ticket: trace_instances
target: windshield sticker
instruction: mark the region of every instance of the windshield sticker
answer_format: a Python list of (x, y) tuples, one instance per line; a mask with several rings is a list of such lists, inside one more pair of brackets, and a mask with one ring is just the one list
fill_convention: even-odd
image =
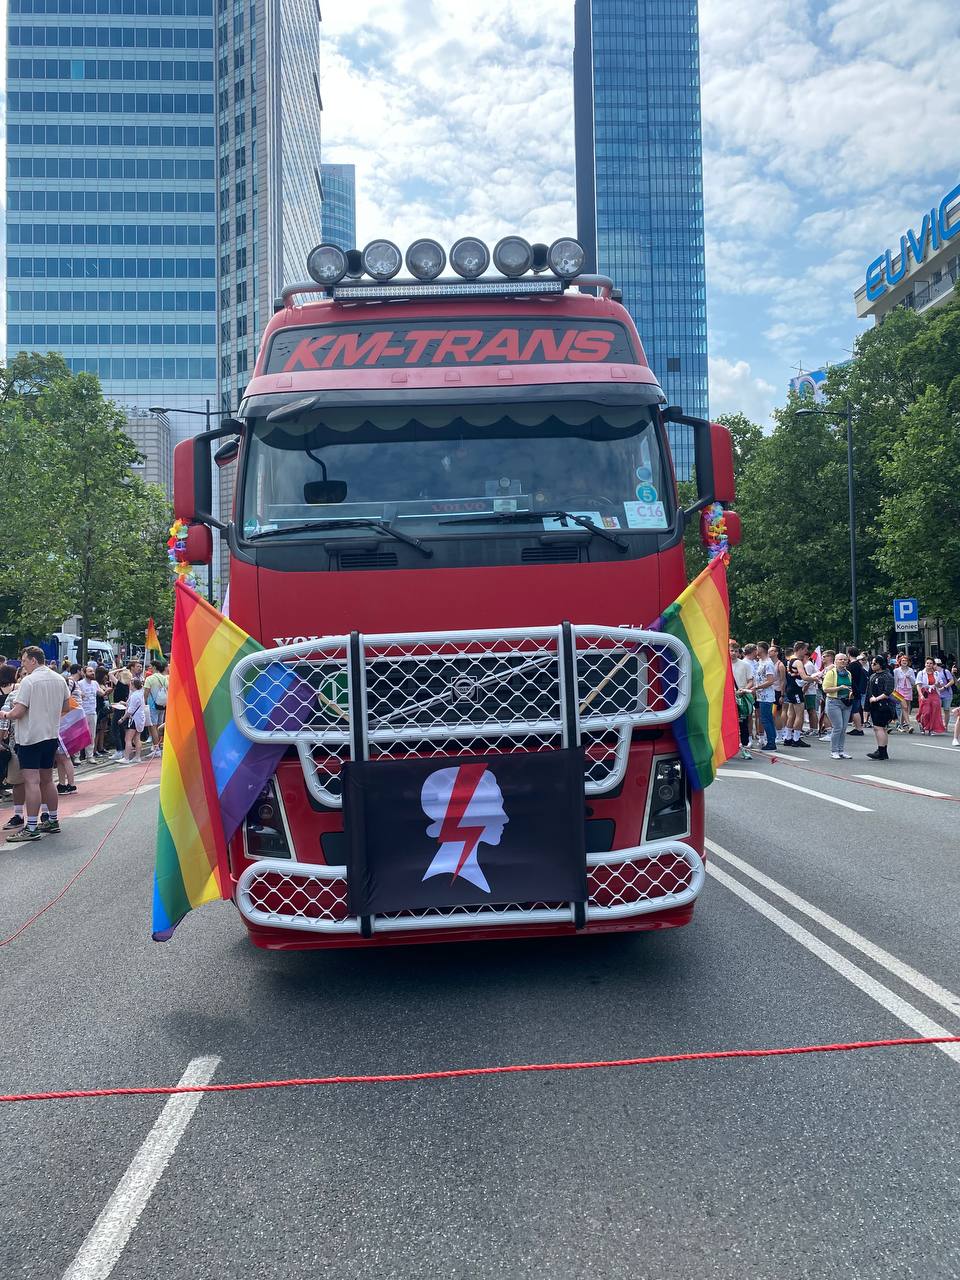
[(507, 364), (594, 363), (613, 362), (633, 364), (638, 363), (625, 328), (616, 322), (601, 326), (585, 321), (546, 326), (538, 320), (518, 321), (512, 323), (475, 321), (453, 327), (436, 322), (429, 328), (420, 321), (388, 328), (375, 325), (329, 326), (282, 330), (273, 337), (263, 373), (287, 373), (326, 369), (428, 367), (459, 365), (494, 366)]
[(649, 484), (653, 482), (653, 472), (651, 466), (643, 465), (636, 468), (636, 478), (640, 483)]
[[(589, 520), (601, 528), (610, 528), (617, 529), (621, 527), (619, 519), (614, 516), (605, 516), (597, 511), (578, 510), (570, 512), (570, 515)], [(577, 525), (576, 521), (572, 520), (567, 517), (544, 517), (543, 526), (545, 530), (559, 530), (582, 527)]]
[(625, 502), (624, 505), (627, 527), (633, 529), (651, 529), (664, 530), (668, 527), (663, 502), (657, 501), (647, 503), (639, 502)]
[(648, 483), (638, 485), (636, 489), (636, 496), (638, 503), (645, 505), (657, 504), (659, 495), (656, 487)]

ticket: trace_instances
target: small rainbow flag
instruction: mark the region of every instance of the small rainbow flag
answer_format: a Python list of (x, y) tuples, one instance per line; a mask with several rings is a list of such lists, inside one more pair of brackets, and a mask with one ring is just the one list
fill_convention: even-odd
[[(232, 896), (226, 847), (287, 748), (281, 744), (255, 744), (242, 735), (233, 718), (229, 690), (231, 672), (240, 659), (263, 648), (180, 580), (175, 585), (175, 612), (160, 788), (160, 809), (154, 887), (152, 936), (165, 942), (188, 911), (204, 903)], [(289, 727), (309, 716), (316, 694), (283, 664), (276, 661), (259, 674), (250, 687), (261, 727)]]
[(149, 652), (156, 652), (162, 659), (163, 655), (153, 618), (148, 618), (145, 640), (145, 649)]
[(712, 782), (719, 767), (739, 750), (739, 725), (729, 652), (729, 607), (724, 556), (717, 556), (667, 609), (652, 629), (666, 632), (685, 644), (692, 657), (692, 691), (688, 710), (673, 725), (674, 735), (693, 788), (700, 791)]

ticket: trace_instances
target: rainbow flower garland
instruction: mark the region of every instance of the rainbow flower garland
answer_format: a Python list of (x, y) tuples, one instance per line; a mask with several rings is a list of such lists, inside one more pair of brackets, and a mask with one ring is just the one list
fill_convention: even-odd
[(717, 556), (722, 556), (725, 564), (729, 564), (729, 544), (724, 509), (720, 503), (716, 502), (706, 507), (701, 514), (701, 536), (708, 553), (708, 562), (712, 562)]
[(169, 529), (169, 537), (167, 542), (168, 556), (176, 579), (193, 589), (197, 589), (197, 581), (191, 565), (185, 561), (184, 557), (186, 550), (186, 538), (189, 527), (186, 522), (177, 518)]

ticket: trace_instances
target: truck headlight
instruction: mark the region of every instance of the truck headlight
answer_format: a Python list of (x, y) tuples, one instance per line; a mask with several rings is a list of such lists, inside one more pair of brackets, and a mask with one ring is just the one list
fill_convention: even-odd
[(504, 275), (512, 278), (521, 276), (529, 270), (533, 262), (533, 251), (531, 245), (520, 236), (507, 236), (500, 240), (494, 248), (493, 259), (495, 267)]
[(315, 247), (308, 256), (306, 264), (308, 273), (313, 280), (321, 285), (332, 286), (339, 282), (347, 272), (347, 258), (343, 250), (334, 244), (322, 244)]
[(405, 261), (407, 269), (415, 278), (424, 281), (433, 280), (441, 274), (446, 263), (446, 255), (444, 249), (433, 239), (421, 239), (412, 243), (407, 250)]
[(402, 255), (398, 247), (388, 240), (381, 239), (370, 242), (363, 250), (362, 261), (364, 271), (374, 279), (380, 281), (388, 281), (399, 272), (403, 263)]
[(686, 834), (689, 826), (687, 799), (687, 781), (682, 762), (678, 756), (655, 757), (655, 767), (651, 785), (649, 806), (645, 834), (646, 840), (661, 840)]
[(490, 252), (484, 242), (474, 237), (465, 237), (456, 241), (450, 251), (450, 265), (457, 274), (466, 279), (474, 279), (483, 275), (490, 263)]
[(555, 240), (548, 250), (547, 259), (548, 265), (555, 275), (564, 280), (571, 280), (582, 272), (585, 260), (585, 251), (578, 241), (572, 238), (566, 237)]

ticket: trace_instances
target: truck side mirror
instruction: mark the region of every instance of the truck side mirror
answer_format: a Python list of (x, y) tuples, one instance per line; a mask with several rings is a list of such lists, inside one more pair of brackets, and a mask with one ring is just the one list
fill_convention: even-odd
[(180, 557), (185, 563), (209, 565), (213, 558), (213, 543), (212, 530), (205, 524), (193, 524), (188, 528), (185, 540), (185, 547)]
[(714, 500), (723, 503), (729, 503), (735, 501), (735, 484), (732, 436), (728, 428), (719, 423), (710, 423), (711, 446)]
[(188, 522), (207, 524), (222, 530), (227, 527), (214, 515), (212, 508), (212, 475), (210, 446), (213, 441), (235, 436), (243, 424), (228, 418), (229, 425), (201, 434), (177, 444), (174, 450), (173, 502), (175, 516)]
[(698, 498), (694, 506), (683, 512), (687, 518), (714, 502), (725, 504), (735, 501), (735, 493), (732, 436), (727, 428), (722, 425), (686, 415), (675, 405), (662, 410), (663, 421), (685, 424), (693, 429), (695, 465)]

